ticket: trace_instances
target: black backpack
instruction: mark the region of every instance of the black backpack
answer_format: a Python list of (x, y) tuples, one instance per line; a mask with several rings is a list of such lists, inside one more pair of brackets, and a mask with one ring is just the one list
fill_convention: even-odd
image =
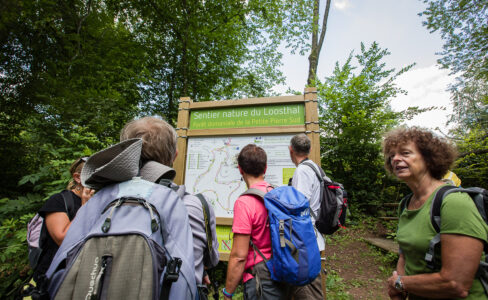
[[(474, 202), (477, 209), (484, 221), (488, 224), (488, 191), (482, 188), (476, 187), (464, 188), (448, 185), (440, 188), (436, 193), (432, 202), (430, 210), (430, 217), (432, 225), (437, 233), (429, 242), (429, 248), (424, 258), (429, 269), (434, 270), (440, 268), (440, 263), (435, 258), (435, 248), (440, 245), (441, 206), (445, 197), (451, 193), (462, 192), (467, 193)], [(480, 261), (480, 263), (476, 277), (479, 278), (486, 294), (488, 294), (488, 254), (488, 244), (484, 242), (485, 261)], [(412, 194), (409, 194), (401, 200), (400, 207), (400, 215), (405, 209)]]
[[(28, 255), (29, 263), (32, 269), (36, 270), (41, 256), (43, 253), (43, 248), (47, 239), (48, 235), (47, 229), (44, 223), (44, 218), (37, 213), (31, 220), (28, 224), (27, 237), (28, 248), (29, 250)], [(65, 209), (70, 221), (74, 218), (75, 214), (74, 209), (75, 204), (74, 199), (70, 191), (65, 190), (60, 193), (64, 201)]]
[[(33, 272), (26, 282), (30, 281), (38, 270), (40, 259), (44, 253), (43, 250), (49, 234), (45, 225), (44, 218), (37, 213), (28, 224), (27, 236), (28, 250), (28, 256), (29, 264)], [(22, 297), (27, 297), (29, 296), (33, 299), (43, 299), (47, 298), (46, 283), (44, 274), (37, 274), (36, 279), (37, 281), (35, 286), (30, 283), (23, 285), (21, 293)], [(75, 202), (72, 193), (67, 190), (63, 190), (60, 194), (64, 200), (65, 210), (70, 221), (75, 217)]]
[(342, 184), (333, 181), (328, 177), (326, 175), (322, 168), (318, 167), (319, 171), (310, 161), (305, 161), (301, 163), (310, 167), (315, 173), (320, 182), (320, 203), (321, 203), (318, 217), (311, 209), (310, 212), (316, 221), (315, 226), (320, 233), (330, 235), (345, 225), (348, 205), (347, 200), (347, 193), (344, 189)]

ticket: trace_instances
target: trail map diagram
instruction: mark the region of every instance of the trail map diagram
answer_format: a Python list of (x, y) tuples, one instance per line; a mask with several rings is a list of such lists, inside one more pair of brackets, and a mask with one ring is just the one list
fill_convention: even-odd
[(268, 164), (265, 180), (271, 184), (278, 186), (286, 184), (289, 178), (293, 173), (295, 166), (290, 160), (288, 146), (293, 135), (271, 135), (267, 136), (247, 136), (215, 137), (193, 137), (188, 139), (185, 179), (185, 184), (187, 191), (193, 194), (201, 193), (205, 195), (214, 208), (216, 217), (233, 217), (233, 204), (240, 194), (246, 190), (246, 184), (241, 179), (237, 165), (237, 157), (240, 151), (245, 145), (253, 143), (261, 147), (266, 151)]

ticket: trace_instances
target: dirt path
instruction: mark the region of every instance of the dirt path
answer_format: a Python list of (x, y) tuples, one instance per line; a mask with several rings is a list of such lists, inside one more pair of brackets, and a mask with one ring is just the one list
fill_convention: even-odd
[(384, 252), (366, 243), (363, 238), (373, 236), (372, 234), (363, 229), (353, 227), (342, 229), (327, 239), (327, 261), (328, 279), (327, 283), (328, 291), (327, 299), (331, 300), (340, 299), (389, 299), (386, 293), (386, 280), (393, 270), (396, 259), (396, 255)]

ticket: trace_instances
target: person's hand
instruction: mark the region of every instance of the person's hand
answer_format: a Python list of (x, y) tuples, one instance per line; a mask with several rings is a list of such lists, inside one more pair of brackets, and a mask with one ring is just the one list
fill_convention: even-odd
[(395, 281), (397, 280), (398, 276), (398, 275), (397, 271), (393, 271), (393, 272), (392, 276), (388, 278), (388, 294), (391, 300), (392, 299), (396, 300), (400, 300), (403, 298), (403, 294), (395, 288)]
[(91, 188), (84, 187), (81, 194), (81, 197), (82, 203), (80, 204), (84, 205), (93, 195), (95, 191), (94, 189), (89, 189)]
[(393, 300), (400, 300), (404, 299), (403, 296), (404, 295), (397, 290), (396, 289), (389, 286), (388, 287), (388, 296)]
[(203, 278), (203, 284), (208, 285), (212, 284), (211, 283), (211, 282), (208, 275), (205, 275)]

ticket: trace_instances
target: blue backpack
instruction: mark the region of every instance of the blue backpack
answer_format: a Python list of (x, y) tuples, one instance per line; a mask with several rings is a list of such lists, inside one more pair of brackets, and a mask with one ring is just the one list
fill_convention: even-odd
[(264, 199), (264, 204), (268, 211), (268, 217), (270, 228), (272, 248), (272, 257), (268, 260), (256, 246), (251, 242), (254, 249), (264, 260), (271, 274), (271, 279), (275, 281), (284, 282), (298, 286), (307, 284), (314, 280), (320, 273), (321, 265), (321, 259), (312, 222), (310, 216), (309, 201), (304, 195), (291, 186), (282, 186), (273, 189), (267, 193), (257, 189), (250, 188), (242, 195), (254, 195)]

